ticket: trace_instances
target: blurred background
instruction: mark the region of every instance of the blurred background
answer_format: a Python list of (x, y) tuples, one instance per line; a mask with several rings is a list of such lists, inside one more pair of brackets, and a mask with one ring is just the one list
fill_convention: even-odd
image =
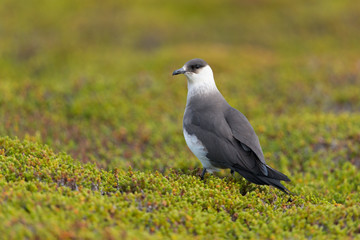
[(58, 152), (65, 151), (79, 161), (96, 163), (101, 168), (126, 168), (130, 166), (138, 170), (155, 169), (163, 172), (169, 168), (185, 169), (201, 166), (188, 150), (182, 136), (182, 120), (186, 99), (186, 78), (181, 76), (174, 78), (170, 74), (189, 60), (196, 57), (202, 58), (210, 64), (214, 72), (218, 87), (231, 105), (243, 112), (254, 126), (260, 138), (265, 154), (277, 165), (278, 155), (269, 153), (283, 152), (281, 146), (273, 145), (270, 140), (280, 131), (276, 129), (276, 121), (289, 122), (288, 133), (293, 133), (304, 116), (325, 119), (324, 114), (350, 114), (359, 113), (360, 103), (360, 5), (350, 1), (328, 1), (244, 0), (170, 1), (154, 0), (140, 1), (106, 0), (100, 1), (56, 0), (0, 0), (0, 134), (38, 141), (48, 144)]

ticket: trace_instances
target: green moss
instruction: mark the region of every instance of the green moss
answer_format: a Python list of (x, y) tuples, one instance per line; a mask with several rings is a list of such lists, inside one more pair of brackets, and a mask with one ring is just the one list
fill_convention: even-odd
[(145, 172), (135, 171), (130, 168), (126, 171), (117, 169), (110, 171), (101, 170), (90, 164), (79, 164), (65, 154), (56, 154), (47, 147), (33, 142), (0, 138), (1, 190), (0, 194), (1, 208), (0, 218), (3, 224), (0, 230), (6, 238), (73, 238), (103, 238), (127, 236), (131, 238), (189, 237), (200, 238), (271, 238), (275, 237), (286, 238), (324, 238), (329, 236), (339, 238), (355, 236), (359, 230), (360, 208), (358, 204), (360, 179), (354, 166), (350, 164), (345, 164), (326, 179), (321, 179), (322, 173), (326, 171), (326, 165), (314, 172), (308, 171), (303, 177), (301, 173), (292, 174), (293, 182), (288, 186), (295, 194), (289, 202), (289, 197), (275, 189), (255, 186), (249, 187), (243, 180), (230, 177), (221, 178), (207, 174), (205, 181), (201, 181), (196, 173), (185, 173), (172, 171), (167, 174), (149, 171)]
[[(33, 0), (21, 1), (3, 0), (0, 6), (0, 160), (0, 235), (7, 239), (29, 238), (139, 239), (156, 238), (234, 239), (238, 238), (285, 239), (320, 239), (359, 238), (359, 190), (360, 147), (359, 46), (360, 32), (358, 28), (360, 5), (348, 0), (340, 1), (319, 0), (310, 4), (306, 1), (205, 1), (137, 1), (111, 0), (82, 2)], [(186, 95), (186, 78), (172, 78), (171, 73), (192, 57), (202, 57), (212, 66), (218, 86), (230, 104), (245, 114), (257, 132), (268, 164), (290, 176), (292, 182), (286, 185), (295, 195), (292, 202), (280, 192), (272, 188), (250, 184), (237, 175), (233, 178), (226, 170), (214, 176), (207, 174), (204, 183), (198, 179), (200, 163), (187, 148), (182, 135), (182, 118)]]

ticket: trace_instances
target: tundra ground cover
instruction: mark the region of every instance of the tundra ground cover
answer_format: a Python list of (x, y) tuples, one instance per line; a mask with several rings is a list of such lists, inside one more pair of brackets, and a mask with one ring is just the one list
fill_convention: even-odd
[[(3, 0), (0, 9), (0, 96), (1, 222), (0, 233), (8, 238), (126, 238), (251, 238), (358, 238), (360, 231), (359, 210), (360, 112), (359, 6), (349, 1), (319, 1), (312, 3), (295, 1), (183, 1), (176, 4), (165, 1), (90, 1), (17, 1)], [(198, 178), (200, 163), (188, 150), (182, 136), (182, 118), (186, 95), (186, 79), (170, 77), (172, 72), (194, 56), (204, 58), (213, 68), (218, 87), (230, 104), (246, 115), (257, 132), (268, 164), (289, 175), (293, 182), (286, 185), (294, 194), (293, 201), (275, 189), (248, 184), (240, 177), (232, 178), (227, 170), (214, 176), (208, 175), (203, 183)]]

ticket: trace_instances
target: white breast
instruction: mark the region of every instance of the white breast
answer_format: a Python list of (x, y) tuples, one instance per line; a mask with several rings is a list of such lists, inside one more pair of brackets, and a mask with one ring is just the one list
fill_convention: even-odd
[(186, 142), (189, 148), (192, 152), (201, 162), (203, 166), (203, 167), (207, 169), (207, 171), (211, 173), (215, 171), (219, 171), (219, 169), (215, 167), (211, 164), (209, 160), (206, 156), (208, 152), (202, 143), (195, 135), (191, 135), (184, 129), (183, 131), (185, 139)]

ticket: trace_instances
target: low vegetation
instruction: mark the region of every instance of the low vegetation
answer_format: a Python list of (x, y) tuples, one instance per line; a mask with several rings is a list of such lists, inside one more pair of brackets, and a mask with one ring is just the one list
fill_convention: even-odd
[[(33, 0), (21, 1), (4, 0), (0, 6), (0, 188), (0, 235), (5, 239), (187, 239), (359, 239), (360, 233), (360, 110), (360, 57), (359, 5), (349, 1), (317, 1), (311, 4), (304, 1), (182, 1), (175, 4), (169, 1), (119, 1), (111, 0), (82, 2)], [(186, 98), (186, 78), (172, 78), (170, 73), (195, 56), (205, 59), (213, 68), (218, 87), (230, 104), (247, 116), (258, 135), (268, 164), (288, 175), (292, 181), (284, 185), (295, 194), (290, 197), (271, 187), (251, 185), (238, 175), (231, 176), (228, 170), (213, 175), (207, 174), (204, 181), (199, 180), (200, 163), (187, 148), (182, 135), (182, 119)]]
[[(166, 174), (162, 174), (156, 171), (139, 171), (115, 169), (111, 171), (100, 170), (92, 164), (80, 164), (65, 154), (55, 154), (49, 147), (26, 141), (12, 140), (8, 138), (0, 138), (1, 151), (0, 200), (2, 204), (0, 217), (2, 224), (0, 228), (3, 237), (15, 239), (24, 238), (120, 238), (128, 237), (129, 239), (169, 237), (218, 238), (295, 238), (317, 238), (331, 235), (335, 238), (354, 237), (360, 233), (359, 223), (360, 209), (358, 202), (360, 177), (354, 165), (345, 162), (341, 167), (337, 164), (332, 163), (332, 159), (321, 161), (319, 156), (311, 161), (313, 170), (293, 176), (293, 182), (289, 187), (296, 194), (290, 198), (275, 189), (251, 185), (240, 179), (235, 179), (229, 176), (221, 178), (209, 175), (204, 181), (200, 180), (195, 171), (181, 172), (173, 170)], [(330, 171), (326, 171), (329, 166), (333, 166)]]

